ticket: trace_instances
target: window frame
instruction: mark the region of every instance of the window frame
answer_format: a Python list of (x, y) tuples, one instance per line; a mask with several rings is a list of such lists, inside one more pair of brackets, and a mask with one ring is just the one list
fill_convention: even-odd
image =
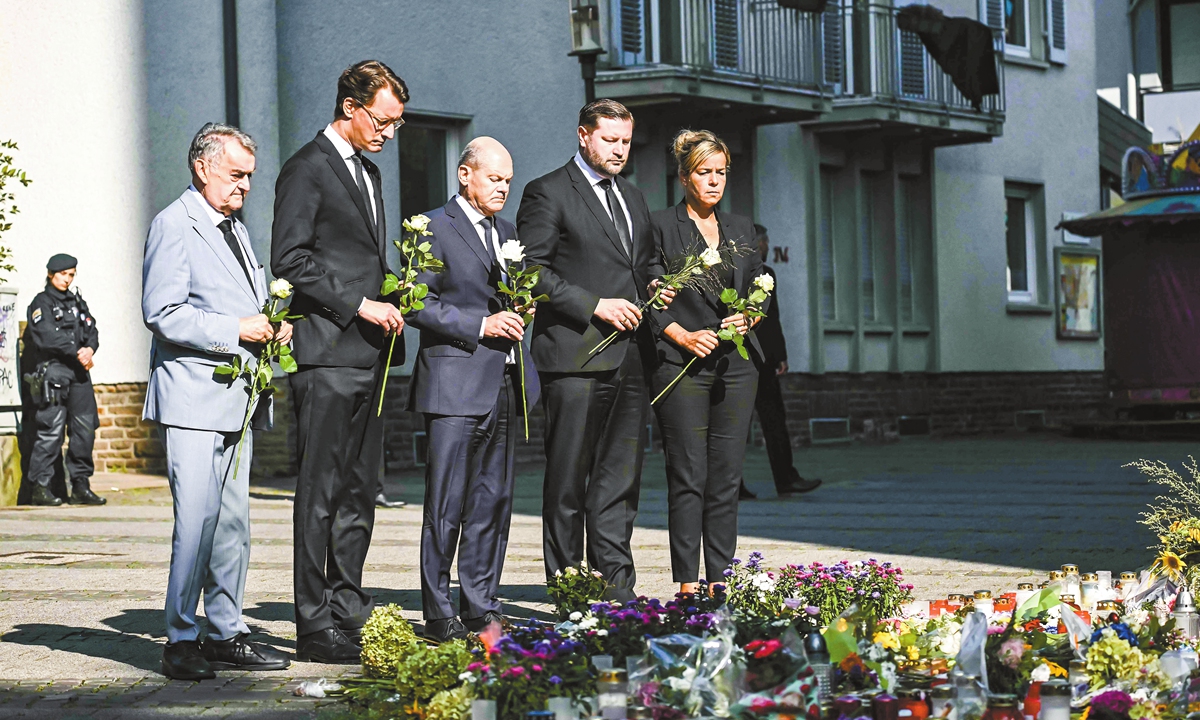
[(1045, 260), (1047, 240), (1045, 230), (1044, 185), (1015, 181), (1006, 181), (1004, 189), (1004, 212), (1007, 217), (1008, 199), (1020, 199), (1024, 204), (1025, 247), (1027, 290), (1013, 290), (1007, 243), (1007, 222), (1004, 229), (1005, 265), (1005, 290), (1008, 305), (1020, 308), (1048, 306), (1048, 289), (1046, 285), (1048, 273)]
[[(1032, 34), (1031, 0), (1011, 0), (1014, 4), (1021, 3), (1024, 11), (1024, 45), (1015, 45), (1008, 42), (1008, 19), (1005, 15), (1002, 30), (1004, 34), (1005, 54), (1023, 58), (1033, 58), (1032, 45)], [(1003, 2), (1006, 0), (1002, 0), (1002, 15), (1003, 13)]]

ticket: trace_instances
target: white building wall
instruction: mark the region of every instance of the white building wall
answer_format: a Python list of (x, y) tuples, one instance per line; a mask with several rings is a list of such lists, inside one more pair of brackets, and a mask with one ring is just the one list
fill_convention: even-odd
[(3, 240), (14, 248), (18, 271), (9, 281), (18, 287), (23, 308), (45, 285), (45, 263), (52, 253), (68, 252), (80, 260), (77, 282), (97, 319), (101, 344), (92, 378), (99, 383), (143, 381), (147, 378), (149, 337), (140, 317), (141, 262), (145, 233), (155, 209), (151, 202), (149, 162), (152, 156), (145, 102), (147, 89), (142, 4), (141, 0), (106, 0), (102, 2), (74, 2), (69, 0), (5, 3), (5, 31), (0, 36), (0, 135), (20, 143), (15, 162), (34, 181), (28, 188), (15, 187), (20, 212)]
[(1094, 6), (1090, 0), (1068, 0), (1068, 64), (1043, 67), (1006, 63), (1007, 116), (1002, 136), (989, 144), (942, 148), (935, 151), (935, 257), (938, 285), (939, 370), (949, 372), (1103, 370), (1103, 340), (1058, 340), (1053, 315), (1007, 313), (1005, 215), (1005, 181), (1016, 181), (1044, 185), (1046, 246), (1041, 266), (1047, 274), (1049, 295), (1038, 302), (1054, 307), (1053, 247), (1061, 244), (1061, 233), (1053, 229), (1065, 212), (1087, 213), (1099, 209), (1098, 127), (1095, 70)]

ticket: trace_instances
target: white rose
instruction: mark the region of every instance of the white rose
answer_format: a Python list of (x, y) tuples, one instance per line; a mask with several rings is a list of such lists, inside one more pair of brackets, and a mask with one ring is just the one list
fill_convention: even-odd
[(581, 612), (577, 611), (570, 613), (569, 619), (574, 622), (579, 622), (583, 617)]
[(1031, 671), (1031, 682), (1049, 682), (1051, 675), (1050, 667), (1045, 663), (1039, 665)]
[(754, 283), (756, 286), (765, 292), (770, 293), (772, 292), (775, 286), (775, 280), (769, 273), (764, 273), (755, 278)]
[(270, 295), (276, 298), (283, 299), (289, 297), (292, 293), (292, 285), (285, 279), (280, 278), (271, 282), (269, 286)]
[(598, 624), (598, 620), (594, 616), (590, 616), (583, 619), (579, 623), (579, 627), (584, 630), (589, 629), (594, 627)]
[(525, 247), (515, 239), (509, 239), (500, 247), (500, 258), (509, 263), (519, 263), (525, 258)]
[(606, 629), (600, 629), (596, 631), (596, 634), (603, 637), (608, 635), (608, 630)]
[(720, 263), (721, 261), (720, 253), (716, 250), (712, 248), (707, 248), (701, 253), (700, 258), (701, 262), (707, 267), (711, 267)]
[(418, 214), (404, 221), (403, 226), (404, 230), (409, 232), (424, 233), (430, 222), (430, 218), (422, 214)]

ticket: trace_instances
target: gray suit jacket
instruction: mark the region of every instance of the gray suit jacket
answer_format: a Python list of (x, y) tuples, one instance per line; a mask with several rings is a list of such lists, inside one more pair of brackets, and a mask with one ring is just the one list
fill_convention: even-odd
[[(158, 214), (151, 225), (144, 251), (142, 309), (144, 322), (153, 334), (150, 376), (142, 418), (167, 425), (202, 430), (229, 432), (240, 431), (249, 401), (249, 391), (243, 378), (230, 383), (214, 375), (214, 369), (237, 354), (253, 366), (260, 347), (239, 343), (239, 319), (260, 313), (268, 295), (265, 274), (248, 243), (245, 226), (234, 220), (243, 248), (252, 262), (253, 287), (247, 281), (241, 265), (195, 194), (187, 192)], [(255, 414), (255, 428), (270, 426), (270, 397), (261, 399)]]

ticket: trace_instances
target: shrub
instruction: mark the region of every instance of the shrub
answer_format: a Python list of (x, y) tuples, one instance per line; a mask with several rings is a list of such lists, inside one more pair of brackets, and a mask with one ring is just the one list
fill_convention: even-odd
[(438, 693), (461, 684), (459, 677), (471, 662), (472, 656), (464, 641), (454, 640), (434, 647), (418, 646), (400, 665), (396, 672), (395, 687), (405, 705), (419, 704), (424, 705), (430, 702)]

